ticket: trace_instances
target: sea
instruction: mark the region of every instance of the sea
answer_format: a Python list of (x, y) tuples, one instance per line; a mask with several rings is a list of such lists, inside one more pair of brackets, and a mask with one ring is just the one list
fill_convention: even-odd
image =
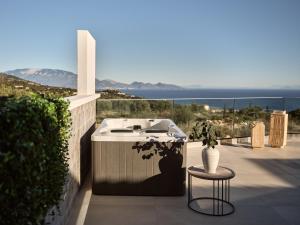
[(282, 110), (291, 111), (296, 109), (300, 109), (300, 89), (191, 89), (169, 90), (151, 90), (131, 89), (123, 90), (126, 94), (142, 97), (148, 99), (167, 99), (177, 104), (203, 104), (208, 105), (212, 108), (234, 108), (239, 109), (251, 106), (258, 106), (267, 110)]

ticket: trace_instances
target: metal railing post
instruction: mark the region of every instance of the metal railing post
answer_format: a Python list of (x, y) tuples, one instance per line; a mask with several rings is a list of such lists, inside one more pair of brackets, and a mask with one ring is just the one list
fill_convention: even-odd
[(174, 115), (175, 111), (174, 107), (175, 103), (175, 100), (173, 98), (172, 103), (172, 121), (174, 121)]
[(232, 125), (232, 136), (234, 139), (235, 135), (234, 133), (235, 123), (235, 103), (236, 99), (234, 97), (233, 102), (233, 110)]

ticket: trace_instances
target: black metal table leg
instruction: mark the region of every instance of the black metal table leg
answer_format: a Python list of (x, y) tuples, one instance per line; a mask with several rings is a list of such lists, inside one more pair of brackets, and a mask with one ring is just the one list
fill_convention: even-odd
[[(189, 172), (188, 175), (188, 207), (192, 210), (198, 213), (206, 215), (215, 216), (225, 216), (234, 213), (235, 209), (234, 205), (230, 202), (230, 181), (234, 176), (235, 175), (233, 171), (232, 170), (233, 175), (231, 176), (226, 177), (218, 179), (214, 178), (215, 179), (209, 179), (207, 174), (202, 176), (204, 177), (199, 176), (198, 177), (196, 173), (196, 176)], [(213, 190), (212, 197), (201, 197), (193, 198), (192, 189), (192, 177), (194, 176), (200, 178), (214, 181), (213, 182), (212, 187)], [(213, 201), (212, 202), (212, 208), (210, 208), (207, 212), (207, 209), (196, 209), (192, 207), (192, 202), (197, 201), (199, 201), (200, 205), (202, 200), (208, 201), (207, 200)], [(217, 184), (215, 183), (217, 180)]]
[[(219, 179), (218, 182), (218, 186), (217, 190), (218, 194), (218, 198), (216, 199), (220, 199), (219, 194)], [(217, 201), (218, 205), (218, 209), (217, 212), (219, 215), (219, 207), (220, 209), (219, 201)]]
[(188, 178), (188, 202), (190, 202), (192, 197), (191, 194), (191, 190), (192, 192), (191, 187), (191, 181), (192, 177), (189, 173)]
[(215, 215), (215, 180), (213, 180), (213, 215)]

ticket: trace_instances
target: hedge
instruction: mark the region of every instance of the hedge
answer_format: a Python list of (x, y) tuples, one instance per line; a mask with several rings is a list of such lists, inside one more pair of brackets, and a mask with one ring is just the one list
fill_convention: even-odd
[(60, 202), (66, 177), (68, 173), (68, 143), (71, 121), (68, 109), (68, 103), (62, 98), (48, 96), (30, 95), (31, 96), (0, 98), (0, 210), (0, 224), (14, 224), (25, 225), (30, 224), (35, 225), (44, 223), (44, 219), (49, 209)]

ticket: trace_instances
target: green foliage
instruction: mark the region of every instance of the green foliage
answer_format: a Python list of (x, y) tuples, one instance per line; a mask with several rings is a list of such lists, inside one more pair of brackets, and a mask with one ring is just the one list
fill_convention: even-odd
[(121, 113), (122, 114), (126, 112), (129, 112), (130, 110), (130, 104), (129, 102), (124, 100), (119, 100), (121, 101), (112, 101), (112, 108), (117, 111)]
[(253, 107), (249, 107), (241, 109), (237, 112), (238, 121), (236, 121), (240, 123), (242, 122), (246, 123), (250, 125), (255, 121), (259, 119), (264, 118), (265, 114), (261, 108), (257, 106), (251, 106)]
[(54, 87), (43, 85), (29, 81), (21, 79), (17, 77), (11, 75), (3, 74), (5, 73), (0, 73), (0, 96), (18, 96), (31, 95), (32, 93), (45, 94), (51, 94), (57, 96), (70, 96), (76, 94), (76, 89), (58, 87)]
[(151, 111), (150, 110), (150, 106), (148, 102), (149, 101), (142, 101), (136, 100), (134, 101), (130, 101), (130, 112), (132, 113), (136, 113), (134, 114), (138, 113)]
[(250, 127), (249, 125), (245, 126), (241, 126), (237, 129), (236, 127), (233, 132), (235, 137), (250, 137), (251, 135), (251, 129), (250, 129), (252, 125), (253, 126), (255, 126), (255, 123), (251, 123), (251, 125)]
[(24, 225), (29, 224), (34, 225), (39, 224), (43, 224), (43, 219), (46, 215), (50, 207), (57, 206), (63, 193), (63, 188), (68, 170), (68, 141), (70, 133), (70, 113), (68, 110), (68, 103), (62, 98), (58, 98), (47, 96), (32, 95), (18, 98), (14, 97), (0, 99), (0, 122), (1, 126), (0, 133), (0, 209), (0, 224), (20, 224)]
[(217, 139), (216, 130), (213, 124), (207, 121), (203, 122), (198, 121), (194, 127), (193, 126), (192, 131), (189, 137), (191, 139), (194, 141), (196, 140), (201, 141), (202, 141), (203, 145), (203, 146), (207, 146), (209, 148), (213, 148), (218, 144)]
[(206, 111), (205, 108), (205, 106), (200, 104), (192, 103), (190, 106), (192, 112), (201, 112)]
[(215, 125), (216, 133), (217, 137), (221, 138), (220, 139), (228, 137), (232, 137), (233, 136), (233, 132), (231, 128), (232, 127), (226, 126)]
[(189, 122), (193, 120), (194, 116), (194, 115), (190, 109), (191, 108), (187, 105), (176, 105), (174, 111), (174, 122), (180, 124), (184, 124)]
[(172, 103), (170, 101), (158, 100), (159, 101), (155, 100), (149, 100), (151, 110), (155, 112), (159, 112), (168, 111), (172, 110)]
[(138, 97), (130, 95), (127, 94), (115, 89), (108, 89), (99, 91), (96, 92), (100, 94), (100, 98), (98, 99), (140, 99), (140, 97)]
[(297, 110), (294, 110), (290, 112), (289, 111), (289, 116), (297, 121), (300, 121), (300, 109), (295, 109)]
[(112, 110), (112, 103), (111, 101), (97, 100), (97, 111), (101, 112), (102, 111), (108, 111)]

